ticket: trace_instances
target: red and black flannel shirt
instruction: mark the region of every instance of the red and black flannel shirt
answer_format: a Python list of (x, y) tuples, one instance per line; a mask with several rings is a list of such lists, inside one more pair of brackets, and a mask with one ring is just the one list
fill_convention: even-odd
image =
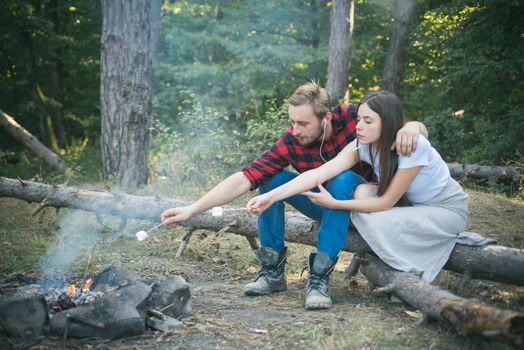
[[(288, 128), (285, 132), (270, 149), (265, 151), (260, 158), (255, 161), (250, 165), (241, 169), (251, 183), (251, 190), (255, 189), (267, 182), (269, 179), (283, 170), (289, 165), (300, 173), (319, 167), (325, 162), (320, 158), (319, 145), (315, 147), (305, 147), (300, 145), (296, 140), (292, 133), (292, 128)], [(328, 161), (335, 157), (342, 149), (356, 138), (356, 126), (357, 122), (356, 105), (340, 105), (334, 108), (332, 112), (333, 116), (332, 120), (333, 134), (331, 138), (325, 141), (322, 147), (322, 155), (325, 160)], [(351, 169), (363, 176), (370, 174), (370, 167), (365, 163), (360, 163)]]

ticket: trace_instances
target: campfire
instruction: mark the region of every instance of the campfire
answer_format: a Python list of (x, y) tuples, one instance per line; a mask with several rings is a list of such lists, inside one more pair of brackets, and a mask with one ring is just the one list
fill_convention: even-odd
[[(145, 281), (128, 271), (115, 267), (110, 267), (96, 275), (66, 282), (55, 279), (39, 279), (19, 276), (18, 280), (25, 284), (18, 287), (11, 293), (1, 292), (0, 297), (0, 329), (11, 337), (34, 336), (40, 335), (47, 328), (52, 332), (68, 337), (98, 337), (112, 339), (141, 334), (148, 328), (163, 331), (183, 325), (178, 319), (192, 313), (191, 300), (188, 284), (181, 276), (171, 275), (162, 280)], [(28, 317), (19, 317), (24, 314)]]

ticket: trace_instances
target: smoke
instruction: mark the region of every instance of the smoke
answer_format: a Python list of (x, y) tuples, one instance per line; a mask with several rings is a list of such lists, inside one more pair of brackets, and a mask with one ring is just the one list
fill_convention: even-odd
[(59, 277), (68, 275), (76, 262), (86, 262), (89, 255), (95, 243), (101, 238), (93, 218), (93, 213), (77, 210), (70, 210), (61, 217), (59, 228), (56, 233), (57, 237), (56, 244), (48, 250), (46, 254), (41, 260), (39, 264), (40, 271), (45, 275), (51, 277)]

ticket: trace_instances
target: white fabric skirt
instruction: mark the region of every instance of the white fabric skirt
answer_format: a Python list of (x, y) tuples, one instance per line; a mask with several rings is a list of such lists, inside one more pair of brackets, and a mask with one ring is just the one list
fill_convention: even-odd
[(469, 232), (464, 232), (466, 226), (468, 213), (467, 200), (467, 195), (455, 180), (451, 179), (441, 193), (427, 202), (407, 207), (395, 207), (389, 210), (369, 213), (351, 212), (351, 219), (358, 231), (378, 257), (390, 266), (398, 270), (419, 274), (424, 281), (431, 282), (437, 275), (448, 260), (453, 249), (457, 243), (468, 245), (480, 245), (496, 243), (493, 239), (487, 239), (475, 233)]

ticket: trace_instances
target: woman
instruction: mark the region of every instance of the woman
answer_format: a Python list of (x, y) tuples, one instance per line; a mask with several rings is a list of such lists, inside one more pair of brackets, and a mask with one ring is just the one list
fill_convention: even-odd
[[(466, 243), (472, 245), (487, 243), (478, 234), (463, 235), (467, 220), (467, 196), (459, 184), (451, 178), (448, 168), (438, 153), (423, 136), (419, 136), (416, 149), (409, 157), (399, 156), (390, 149), (397, 132), (404, 124), (403, 108), (400, 101), (394, 94), (387, 91), (379, 91), (370, 94), (361, 101), (358, 110), (357, 139), (347, 146), (337, 157), (316, 169), (305, 172), (289, 183), (250, 200), (246, 207), (253, 213), (259, 214), (275, 202), (317, 187), (319, 192), (304, 192), (314, 203), (334, 209), (351, 211), (353, 224), (372, 249), (384, 262), (399, 270), (417, 273), (427, 282), (431, 282), (447, 261), (457, 241), (464, 238)], [(336, 200), (321, 185), (341, 172), (350, 168), (361, 160), (371, 164), (379, 184), (365, 184), (357, 187), (354, 200)]]

